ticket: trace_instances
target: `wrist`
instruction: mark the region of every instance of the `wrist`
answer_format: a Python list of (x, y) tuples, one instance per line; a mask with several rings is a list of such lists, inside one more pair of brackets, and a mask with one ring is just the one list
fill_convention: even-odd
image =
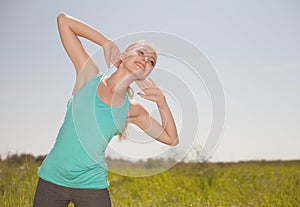
[(158, 106), (163, 106), (167, 104), (165, 97), (163, 97), (159, 99), (156, 101), (157, 106), (160, 107)]
[(112, 40), (106, 37), (105, 36), (102, 42), (102, 45), (100, 46), (104, 47), (109, 46), (107, 45), (111, 44)]

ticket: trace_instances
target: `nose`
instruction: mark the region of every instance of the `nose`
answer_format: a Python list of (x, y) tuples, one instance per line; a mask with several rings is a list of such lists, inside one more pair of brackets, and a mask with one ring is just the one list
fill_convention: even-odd
[(143, 60), (147, 62), (148, 60), (148, 56), (144, 56)]

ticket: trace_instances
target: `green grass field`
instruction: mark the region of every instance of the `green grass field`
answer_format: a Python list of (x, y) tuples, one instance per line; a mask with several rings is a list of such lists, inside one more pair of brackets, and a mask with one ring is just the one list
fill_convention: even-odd
[[(277, 162), (254, 162), (232, 163), (192, 163), (188, 164), (180, 163), (169, 170), (154, 176), (139, 178), (134, 178), (117, 175), (110, 172), (109, 177), (110, 186), (109, 188), (113, 207), (141, 206), (145, 207), (150, 206), (175, 207), (197, 206), (212, 207), (221, 206), (236, 207), (240, 206), (285, 207), (300, 207), (300, 161), (279, 161)], [(0, 207), (31, 207), (37, 180), (37, 168), (40, 162), (34, 162), (29, 158), (17, 160), (11, 159), (0, 162)]]

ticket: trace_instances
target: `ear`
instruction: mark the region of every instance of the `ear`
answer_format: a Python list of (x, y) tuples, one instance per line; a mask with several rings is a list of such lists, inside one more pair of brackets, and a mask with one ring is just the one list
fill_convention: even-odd
[(123, 61), (124, 63), (125, 58), (126, 60), (124, 52), (123, 52), (119, 54), (119, 56), (115, 62), (114, 65), (116, 68), (120, 68), (119, 67), (122, 63)]
[(126, 56), (127, 56), (126, 52), (121, 52), (119, 58), (120, 56), (120, 60), (123, 62), (125, 59), (126, 61)]
[(125, 56), (124, 52), (122, 52), (122, 54), (121, 52), (119, 57), (121, 61), (124, 61), (126, 57)]

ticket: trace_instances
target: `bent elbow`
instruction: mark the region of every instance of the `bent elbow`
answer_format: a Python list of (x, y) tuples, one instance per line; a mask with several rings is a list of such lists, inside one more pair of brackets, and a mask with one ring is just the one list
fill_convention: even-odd
[(171, 146), (175, 146), (179, 144), (179, 139), (177, 136), (174, 140), (173, 138), (171, 142), (169, 145)]
[(67, 17), (67, 14), (64, 12), (60, 12), (58, 16), (57, 17), (57, 22), (58, 22)]

